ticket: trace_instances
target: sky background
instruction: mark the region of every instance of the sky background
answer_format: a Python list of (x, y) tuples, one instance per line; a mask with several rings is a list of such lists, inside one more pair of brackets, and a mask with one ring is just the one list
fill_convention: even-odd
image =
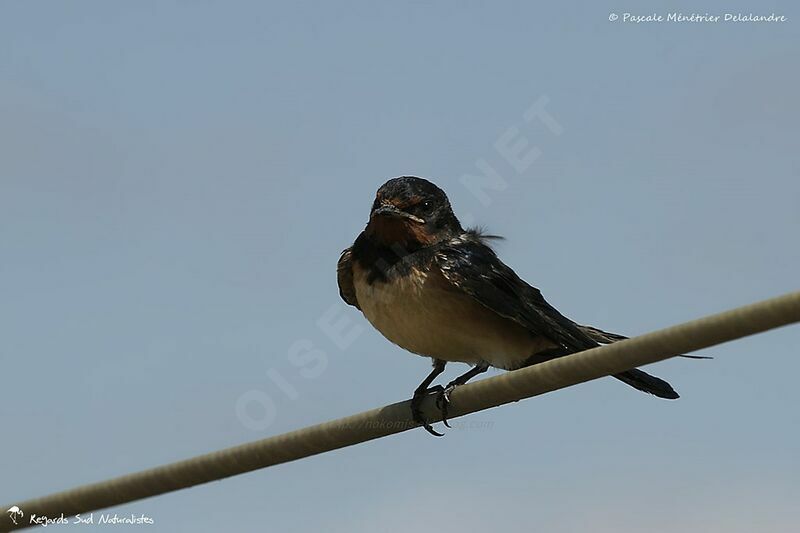
[[(0, 10), (0, 503), (10, 503), (280, 433), (408, 398), (429, 370), (429, 362), (391, 345), (339, 299), (334, 269), (339, 255), (364, 227), (375, 191), (387, 178), (408, 173), (429, 178), (446, 190), (458, 215), (508, 238), (497, 247), (502, 258), (572, 319), (631, 336), (798, 289), (800, 206), (799, 9), (791, 2), (668, 3), (606, 2), (544, 6), (529, 2), (345, 3), (203, 2), (5, 2)], [(116, 508), (155, 519), (146, 531), (488, 531), (791, 531), (800, 519), (800, 416), (797, 409), (800, 328), (794, 326), (708, 349), (713, 361), (671, 360), (647, 369), (671, 382), (683, 397), (675, 402), (657, 400), (608, 378), (467, 417), (441, 440), (419, 430)], [(611, 14), (690, 11), (778, 13), (787, 23), (637, 24), (608, 21)], [(525, 168), (517, 169), (494, 146), (505, 134), (524, 139), (542, 154)], [(317, 324), (321, 317), (347, 318), (356, 338), (342, 349)], [(324, 351), (325, 366), (309, 371), (293, 364), (289, 354), (298, 345)], [(463, 180), (489, 164), (504, 184), (477, 194)], [(541, 101), (558, 129), (524, 113)], [(467, 369), (451, 364), (445, 380)]]

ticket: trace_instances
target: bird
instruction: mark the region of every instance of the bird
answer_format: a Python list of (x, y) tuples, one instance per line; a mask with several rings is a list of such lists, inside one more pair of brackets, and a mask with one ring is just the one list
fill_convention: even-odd
[[(540, 290), (524, 281), (498, 257), (491, 245), (496, 237), (474, 228), (464, 229), (455, 214), (445, 192), (429, 180), (415, 176), (403, 176), (387, 180), (377, 191), (366, 226), (351, 246), (343, 251), (337, 263), (337, 279), (340, 296), (348, 304), (360, 310), (369, 323), (391, 342), (414, 354), (430, 358), (433, 369), (415, 390), (411, 400), (412, 420), (434, 436), (442, 436), (423, 416), (421, 405), (426, 396), (434, 395), (444, 423), (448, 427), (447, 408), (452, 390), (492, 368), (510, 371), (627, 338), (621, 335), (577, 323), (566, 317), (546, 301)], [(638, 369), (632, 369), (612, 376), (632, 387), (663, 399), (678, 399), (679, 395), (668, 382)], [(431, 385), (450, 362), (469, 364), (471, 369), (444, 386)]]

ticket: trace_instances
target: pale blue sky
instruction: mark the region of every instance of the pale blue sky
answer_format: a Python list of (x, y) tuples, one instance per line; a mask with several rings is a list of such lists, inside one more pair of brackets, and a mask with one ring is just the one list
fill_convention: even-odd
[[(697, 12), (775, 12), (791, 19), (783, 24), (626, 24), (608, 21), (609, 13), (691, 11), (675, 3), (605, 2), (543, 6), (531, 2), (345, 3), (197, 2), (6, 2), (0, 8), (0, 427), (0, 503), (9, 503), (279, 433), (407, 398), (428, 371), (428, 362), (389, 344), (338, 298), (334, 270), (338, 254), (362, 230), (376, 188), (388, 177), (409, 173), (429, 178), (448, 191), (457, 214), (508, 238), (497, 249), (502, 257), (568, 317), (632, 335), (798, 289), (800, 206), (798, 7), (789, 2), (706, 2)], [(659, 401), (606, 379), (465, 418), (491, 427), (450, 431), (438, 440), (420, 430), (114, 509), (154, 517), (149, 531), (488, 531), (789, 531), (800, 517), (800, 419), (797, 413), (800, 329), (796, 326), (709, 349), (714, 361), (672, 360), (649, 368), (682, 393), (678, 402)], [(520, 173), (497, 152), (495, 142), (512, 127), (542, 154)], [(251, 390), (272, 401), (275, 421), (256, 431), (237, 415), (237, 402)], [(316, 324), (327, 311), (366, 327), (346, 349), (339, 348)], [(483, 202), (461, 182), (484, 160), (507, 184)], [(325, 353), (327, 365), (311, 374), (292, 364), (288, 352), (300, 340)], [(539, 120), (525, 122), (524, 111), (541, 98), (564, 132), (556, 136)], [(466, 369), (453, 364), (448, 378)]]

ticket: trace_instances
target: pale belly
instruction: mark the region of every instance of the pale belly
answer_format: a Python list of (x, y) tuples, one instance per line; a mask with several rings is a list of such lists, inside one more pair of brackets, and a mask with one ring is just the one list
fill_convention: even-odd
[(429, 275), (416, 270), (406, 277), (387, 282), (376, 281), (370, 285), (363, 270), (353, 265), (354, 285), (359, 305), (367, 320), (390, 341), (413, 353), (444, 360), (475, 364), (484, 361), (495, 367), (508, 369), (517, 367), (530, 356), (553, 345), (549, 341), (535, 336), (511, 320), (500, 317), (465, 294), (447, 288), (447, 283), (438, 273)]

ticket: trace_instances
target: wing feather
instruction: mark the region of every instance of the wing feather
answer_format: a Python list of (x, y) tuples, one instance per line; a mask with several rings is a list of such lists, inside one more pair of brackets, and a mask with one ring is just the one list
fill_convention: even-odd
[(444, 276), (453, 286), (467, 294), (483, 305), (499, 315), (513, 320), (535, 334), (543, 336), (556, 343), (573, 351), (579, 351), (597, 346), (597, 342), (591, 338), (573, 321), (565, 317), (547, 302), (538, 289), (529, 285), (499, 259), (491, 248), (485, 244), (475, 235), (467, 235), (446, 243), (437, 252), (435, 259)]
[(352, 266), (352, 248), (348, 248), (343, 251), (337, 264), (337, 279), (340, 296), (346, 303), (355, 307), (361, 309), (358, 303), (354, 286)]

